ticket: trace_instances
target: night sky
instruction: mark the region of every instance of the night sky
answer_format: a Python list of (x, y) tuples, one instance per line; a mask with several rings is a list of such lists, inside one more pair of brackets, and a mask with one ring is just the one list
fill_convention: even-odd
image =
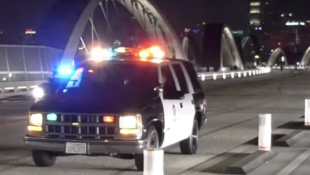
[[(246, 21), (247, 5), (247, 0), (237, 0), (234, 3), (233, 0), (153, 0), (158, 6), (161, 10), (166, 12), (169, 16), (170, 23), (171, 23), (178, 28), (182, 28), (187, 26), (192, 25), (198, 22), (205, 21), (214, 22), (223, 21), (229, 23), (234, 26), (238, 27), (242, 27)], [(0, 2), (0, 28), (34, 28), (42, 19), (53, 3), (59, 0), (2, 0)], [(233, 6), (239, 6), (236, 8), (230, 8)], [(61, 1), (67, 1), (65, 0), (60, 0)]]
[[(154, 3), (164, 12), (172, 26), (179, 31), (187, 27), (192, 27), (201, 22), (223, 22), (235, 29), (245, 29), (248, 17), (249, 5), (249, 0), (153, 0)], [(82, 1), (80, 0), (0, 0), (0, 30), (15, 32), (21, 32), (28, 28), (38, 28), (55, 3), (59, 1)], [(282, 13), (294, 12), (298, 12), (299, 16), (305, 19), (310, 19), (310, 13), (308, 8), (310, 4), (309, 0), (270, 0), (270, 4), (275, 6), (275, 9)]]

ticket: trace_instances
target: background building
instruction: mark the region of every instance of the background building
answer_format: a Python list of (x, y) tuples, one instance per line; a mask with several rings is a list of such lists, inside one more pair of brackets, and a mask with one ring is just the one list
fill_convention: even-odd
[(250, 0), (249, 5), (249, 32), (259, 38), (260, 48), (262, 59), (267, 59), (272, 53), (275, 48), (281, 47), (288, 55), (292, 63), (300, 57), (310, 44), (310, 34), (310, 28), (309, 21), (302, 15), (297, 11), (290, 7), (284, 8), (277, 1), (257, 0)]

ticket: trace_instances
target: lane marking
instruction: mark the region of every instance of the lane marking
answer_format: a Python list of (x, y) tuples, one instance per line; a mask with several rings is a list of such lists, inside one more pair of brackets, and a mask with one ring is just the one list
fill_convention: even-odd
[(214, 154), (204, 161), (193, 166), (179, 174), (180, 175), (195, 175), (213, 174), (209, 172), (202, 172), (202, 171), (215, 165), (227, 159), (227, 155), (226, 157), (225, 154), (233, 153), (234, 154), (242, 153), (247, 150), (251, 148), (251, 146), (247, 145), (242, 145), (237, 147), (232, 150), (227, 151), (219, 154)]
[(275, 175), (288, 175), (294, 170), (304, 161), (310, 156), (310, 148), (308, 149), (295, 159), (283, 169), (278, 173)]

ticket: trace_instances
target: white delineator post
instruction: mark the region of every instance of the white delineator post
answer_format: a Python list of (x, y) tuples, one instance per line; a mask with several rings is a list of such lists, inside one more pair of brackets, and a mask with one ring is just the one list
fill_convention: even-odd
[(304, 121), (306, 126), (310, 126), (310, 99), (305, 99), (305, 108)]
[(162, 150), (144, 150), (143, 155), (144, 153), (144, 170), (143, 175), (164, 175), (164, 151)]
[(272, 119), (272, 115), (270, 114), (259, 114), (259, 128), (258, 145), (258, 149), (261, 150), (266, 151), (270, 151), (271, 149), (271, 144), (272, 126), (272, 122), (271, 124)]

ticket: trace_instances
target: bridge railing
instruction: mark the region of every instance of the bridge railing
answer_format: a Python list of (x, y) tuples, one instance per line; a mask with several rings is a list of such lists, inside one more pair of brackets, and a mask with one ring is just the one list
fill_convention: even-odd
[(252, 76), (269, 73), (271, 72), (271, 68), (263, 67), (265, 68), (260, 68), (256, 69), (239, 71), (234, 71), (216, 72), (198, 72), (198, 74), (199, 80), (203, 81), (207, 80), (211, 80), (232, 78), (239, 78), (243, 77)]
[[(293, 70), (296, 69), (300, 70), (309, 69), (310, 67), (308, 66), (301, 66), (291, 65), (287, 65), (289, 66), (284, 66), (284, 69), (289, 69)], [(273, 66), (272, 69), (281, 69), (281, 67), (279, 66)]]
[[(17, 95), (31, 95), (31, 91), (40, 84), (41, 84), (47, 81), (41, 80), (37, 81), (30, 81), (10, 82), (1, 82), (0, 85), (0, 98), (4, 98)], [(216, 72), (199, 72), (198, 75), (199, 80), (203, 81), (208, 80), (224, 79), (233, 78), (238, 78), (258, 75), (268, 73), (272, 70), (271, 69), (265, 68), (261, 68), (259, 69), (250, 70), (238, 71)]]

